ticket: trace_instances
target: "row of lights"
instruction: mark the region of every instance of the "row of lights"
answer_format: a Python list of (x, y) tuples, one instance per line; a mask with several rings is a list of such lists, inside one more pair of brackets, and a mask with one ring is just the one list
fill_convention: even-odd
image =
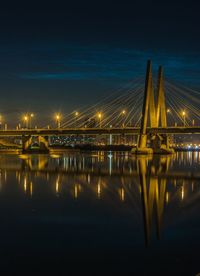
[[(58, 129), (60, 127), (61, 123), (61, 116), (62, 118), (61, 114), (56, 114), (55, 117)], [(97, 115), (96, 115), (99, 120), (99, 125), (101, 128), (102, 122), (103, 115), (102, 112), (98, 112)], [(80, 114), (78, 111), (75, 111), (74, 113), (76, 120), (76, 127), (77, 125), (77, 120)], [(126, 114), (126, 110), (122, 110), (121, 114), (124, 115)]]
[[(31, 125), (32, 119), (33, 119), (35, 115), (32, 113), (28, 113), (23, 116), (23, 120), (25, 124), (25, 127), (30, 127), (31, 129)], [(61, 126), (61, 117), (62, 117), (60, 113), (57, 113), (55, 116), (56, 123), (58, 128)], [(98, 120), (99, 118), (99, 125), (101, 128), (102, 122), (103, 115), (102, 112), (98, 112), (97, 115)], [(185, 127), (186, 121), (186, 113), (184, 109), (181, 113), (181, 114), (183, 118), (184, 125)], [(76, 120), (76, 125), (77, 127), (77, 122), (78, 116), (81, 114), (77, 111), (74, 112), (74, 113)], [(122, 115), (126, 115), (126, 110), (122, 110), (120, 114)], [(0, 115), (0, 125), (2, 122), (2, 115)], [(171, 113), (171, 110), (169, 109), (167, 109), (167, 113)], [(194, 125), (194, 121), (193, 119), (193, 123)]]

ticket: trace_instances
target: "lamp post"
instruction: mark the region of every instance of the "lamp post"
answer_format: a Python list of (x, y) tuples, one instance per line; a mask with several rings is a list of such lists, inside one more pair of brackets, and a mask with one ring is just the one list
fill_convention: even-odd
[(125, 120), (126, 110), (122, 110), (122, 112), (121, 113), (124, 118), (122, 125), (123, 128), (125, 125)]
[(75, 121), (75, 126), (77, 129), (77, 124), (78, 120), (79, 112), (76, 111), (75, 114), (75, 119), (76, 123)]
[(192, 122), (192, 126), (196, 125), (195, 124), (195, 120), (193, 118)]
[(32, 128), (32, 120), (34, 116), (34, 114), (32, 112), (29, 117), (30, 123), (29, 121), (30, 129)]
[(24, 117), (24, 124), (25, 128), (28, 128), (28, 116), (26, 114)]
[(101, 128), (102, 117), (102, 113), (98, 113), (99, 123), (99, 127)]
[(56, 114), (56, 120), (57, 128), (60, 128), (60, 124), (61, 124), (60, 120), (61, 118), (60, 114)]
[(182, 113), (184, 126), (185, 128), (186, 120), (186, 112), (184, 110)]

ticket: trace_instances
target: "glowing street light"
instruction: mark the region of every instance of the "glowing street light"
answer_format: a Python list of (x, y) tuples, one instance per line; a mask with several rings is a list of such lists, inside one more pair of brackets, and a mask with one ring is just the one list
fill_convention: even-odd
[(32, 128), (32, 119), (34, 118), (34, 114), (32, 112), (29, 117), (30, 117), (30, 128)]
[(77, 123), (79, 114), (80, 113), (76, 111), (75, 114), (76, 123), (76, 127), (77, 127)]
[(99, 112), (97, 115), (99, 119), (99, 127), (101, 128), (102, 115), (103, 114)]
[(61, 121), (60, 123), (61, 118), (60, 114), (56, 114), (55, 119), (56, 117), (57, 128), (61, 128), (60, 127)]
[(186, 112), (184, 110), (182, 113), (184, 125), (185, 128), (186, 120)]
[(24, 122), (25, 128), (28, 128), (28, 116), (26, 115), (25, 114), (23, 118)]
[(124, 119), (122, 126), (123, 128), (125, 124), (124, 120), (125, 122), (125, 120), (126, 110), (122, 110), (121, 114), (122, 114), (123, 117), (124, 115)]

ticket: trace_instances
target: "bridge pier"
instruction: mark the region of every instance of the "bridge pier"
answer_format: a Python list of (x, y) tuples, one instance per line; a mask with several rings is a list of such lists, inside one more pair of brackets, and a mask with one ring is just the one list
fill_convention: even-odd
[(39, 138), (39, 146), (41, 150), (44, 150), (49, 151), (49, 145), (48, 136), (41, 136), (37, 137)]
[[(32, 138), (34, 138), (30, 135), (26, 135), (28, 136), (23, 135), (22, 138), (22, 152), (24, 152), (24, 153), (33, 151), (33, 149), (31, 149), (32, 143)], [(50, 151), (49, 150), (48, 136), (38, 136), (39, 144), (38, 152), (39, 151), (46, 152)]]
[(24, 152), (30, 149), (32, 141), (32, 137), (29, 135), (27, 136), (22, 136), (22, 151)]

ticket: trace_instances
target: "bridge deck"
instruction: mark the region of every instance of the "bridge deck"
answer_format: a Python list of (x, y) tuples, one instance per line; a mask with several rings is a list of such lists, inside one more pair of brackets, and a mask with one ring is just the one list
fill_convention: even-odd
[[(132, 135), (137, 135), (141, 132), (139, 127), (127, 127), (125, 128), (71, 128), (49, 129), (23, 129), (17, 130), (13, 129), (5, 130), (0, 130), (0, 136), (24, 136), (22, 135), (29, 136), (27, 135), (36, 136), (52, 136), (56, 135), (60, 136), (65, 135), (98, 135), (103, 134), (107, 135), (112, 134), (119, 135), (123, 134)], [(157, 128), (147, 128), (147, 132), (149, 133), (170, 134), (200, 134), (200, 127), (196, 126), (198, 127), (169, 127), (165, 128), (161, 127)]]

